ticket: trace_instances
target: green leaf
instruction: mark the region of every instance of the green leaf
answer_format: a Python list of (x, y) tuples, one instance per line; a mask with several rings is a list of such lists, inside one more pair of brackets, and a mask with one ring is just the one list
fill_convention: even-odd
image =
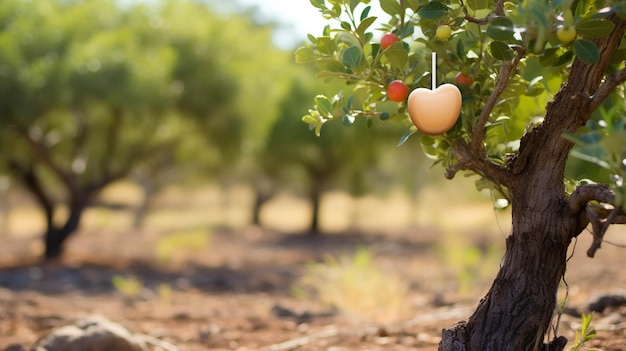
[(335, 41), (331, 38), (328, 36), (317, 37), (317, 48), (320, 53), (328, 55), (332, 55), (335, 51), (336, 47)]
[(380, 0), (380, 6), (383, 11), (392, 16), (399, 15), (401, 14), (402, 10), (397, 0)]
[(604, 161), (603, 157), (596, 156), (600, 150), (598, 146), (594, 148), (584, 148), (572, 150), (570, 154), (571, 156), (579, 159), (585, 161), (595, 164), (600, 167), (611, 171), (611, 167), (608, 162)]
[(323, 95), (317, 95), (314, 100), (317, 107), (317, 109), (322, 116), (326, 117), (332, 115), (332, 103), (329, 98)]
[(545, 91), (545, 86), (540, 82), (543, 80), (543, 76), (538, 76), (529, 82), (526, 90), (525, 95), (530, 96), (537, 96), (541, 94)]
[(489, 44), (488, 50), (490, 55), (494, 58), (498, 60), (511, 61), (515, 56), (514, 52), (506, 43), (499, 41), (494, 41)]
[(592, 64), (598, 61), (600, 56), (598, 48), (590, 41), (582, 39), (578, 39), (574, 41), (574, 52), (578, 57), (582, 61), (589, 64)]
[(408, 61), (408, 53), (401, 42), (397, 42), (388, 47), (384, 54), (392, 68), (403, 69)]
[(593, 8), (594, 6), (594, 1), (592, 0), (582, 0), (578, 1), (574, 15), (576, 17), (587, 17), (587, 16)]
[(553, 67), (558, 67), (568, 63), (573, 59), (574, 53), (575, 52), (569, 51), (568, 51), (563, 54), (564, 55), (559, 56), (557, 60), (553, 65)]
[(315, 62), (316, 58), (316, 56), (313, 50), (309, 47), (301, 47), (296, 50), (295, 55), (295, 62), (298, 63), (308, 63)]
[(613, 22), (605, 19), (586, 19), (579, 22), (575, 27), (578, 34), (584, 37), (596, 38), (600, 38), (608, 36), (613, 30), (615, 26)]
[(319, 9), (326, 9), (325, 0), (310, 0), (311, 5)]
[(566, 131), (562, 133), (562, 137), (567, 140), (579, 146), (596, 145), (602, 140), (602, 136), (599, 132), (595, 131), (583, 134), (578, 134)]
[(351, 126), (355, 121), (355, 116), (351, 114), (344, 114), (342, 121), (344, 126)]
[(397, 147), (398, 147), (404, 144), (409, 138), (411, 136), (417, 132), (417, 129), (412, 129), (403, 134), (399, 141), (398, 140)]
[(356, 46), (352, 46), (344, 51), (342, 58), (342, 61), (345, 65), (349, 67), (358, 68), (360, 64), (362, 56), (362, 53), (360, 48)]
[(460, 40), (457, 42), (456, 49), (456, 54), (463, 62), (466, 54), (464, 45), (462, 40)]
[(624, 49), (620, 49), (614, 52), (611, 57), (610, 62), (613, 64), (618, 64), (623, 61), (626, 60), (626, 48)]
[(354, 12), (355, 8), (362, 2), (359, 0), (350, 0), (350, 11), (353, 12)]
[(363, 36), (364, 35), (366, 30), (372, 25), (377, 18), (378, 17), (371, 16), (373, 17), (364, 18), (366, 19), (362, 20), (358, 27), (356, 31), (359, 36)]
[(371, 9), (371, 6), (366, 6), (364, 10), (363, 10), (361, 14), (360, 19), (362, 21), (366, 18), (367, 18)]
[(559, 49), (558, 47), (556, 48), (549, 48), (545, 49), (543, 53), (539, 58), (539, 62), (542, 66), (546, 67), (551, 66), (555, 64), (558, 58), (556, 54)]
[(620, 18), (625, 19), (626, 19), (626, 3), (622, 2), (620, 2), (612, 6), (612, 9)]
[(317, 59), (317, 64), (319, 68), (321, 71), (338, 72), (345, 73), (346, 69), (343, 63), (335, 59)]
[(414, 28), (416, 28), (412, 25), (408, 25), (404, 27), (400, 29), (400, 28), (396, 31), (396, 35), (401, 38), (409, 37), (410, 36), (414, 34)]
[(437, 1), (432, 1), (418, 11), (418, 14), (421, 18), (435, 20), (440, 18), (444, 16), (447, 12), (449, 10), (447, 6)]
[(514, 25), (512, 21), (506, 17), (502, 17), (497, 19), (490, 23), (486, 30), (488, 36), (495, 40), (507, 40), (513, 37), (514, 33)]

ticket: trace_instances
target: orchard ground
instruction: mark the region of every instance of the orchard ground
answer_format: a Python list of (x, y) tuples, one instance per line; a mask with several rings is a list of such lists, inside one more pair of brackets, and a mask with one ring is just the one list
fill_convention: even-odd
[[(342, 193), (328, 193), (323, 199), (321, 225), (328, 233), (318, 237), (306, 237), (303, 232), (308, 218), (308, 204), (296, 197), (281, 195), (272, 200), (261, 213), (266, 229), (247, 226), (253, 193), (243, 186), (164, 189), (153, 201), (153, 206), (142, 229), (133, 229), (133, 214), (130, 210), (142, 198), (137, 189), (127, 184), (118, 184), (103, 195), (103, 202), (117, 202), (118, 208), (90, 208), (79, 233), (69, 242), (63, 261), (41, 266), (36, 259), (42, 248), (35, 235), (43, 229), (43, 220), (34, 205), (20, 193), (7, 194), (12, 207), (0, 220), (0, 351), (14, 343), (27, 347), (53, 329), (90, 314), (100, 314), (137, 332), (159, 338), (185, 350), (436, 350), (441, 330), (468, 316), (489, 287), (497, 270), (509, 227), (509, 213), (493, 211), (488, 197), (458, 195), (471, 191), (471, 184), (457, 179), (441, 186), (421, 188), (414, 202), (397, 192), (383, 198), (365, 197), (356, 200)], [(584, 313), (597, 297), (611, 295), (626, 296), (625, 249), (605, 244), (593, 260), (585, 256), (592, 237), (586, 232), (579, 238), (569, 263), (567, 275), (558, 298), (562, 302), (567, 294), (567, 307)], [(626, 350), (626, 306), (614, 306), (595, 313), (593, 323), (599, 334), (587, 346), (609, 351)], [(311, 278), (315, 270), (335, 274), (343, 267), (340, 289), (316, 275), (317, 295), (303, 295), (304, 278)], [(581, 318), (564, 313), (557, 334), (569, 337), (571, 346)], [(626, 228), (612, 227), (605, 239), (625, 243)], [(371, 261), (357, 263), (358, 252), (366, 252)], [(367, 282), (358, 276), (359, 269), (349, 271), (355, 265), (366, 272)], [(400, 281), (403, 288), (377, 293)], [(373, 276), (381, 271), (387, 280), (375, 280)], [(325, 298), (337, 301), (334, 307), (320, 300)]]

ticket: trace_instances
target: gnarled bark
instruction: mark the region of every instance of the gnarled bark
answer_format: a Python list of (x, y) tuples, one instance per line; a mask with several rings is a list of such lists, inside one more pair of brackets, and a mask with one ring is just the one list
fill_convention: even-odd
[[(575, 60), (568, 80), (547, 107), (547, 112), (543, 123), (525, 135), (521, 142), (519, 151), (509, 163), (495, 172), (489, 172), (496, 184), (507, 186), (511, 195), (513, 231), (506, 241), (506, 252), (499, 272), (486, 296), (481, 300), (475, 312), (468, 320), (443, 331), (439, 350), (562, 350), (565, 344), (564, 338), (555, 335), (551, 343), (544, 344), (544, 338), (551, 323), (556, 305), (556, 296), (559, 284), (566, 269), (567, 251), (571, 240), (582, 232), (588, 221), (580, 218), (584, 206), (572, 207), (566, 195), (563, 182), (565, 165), (572, 144), (561, 137), (563, 130), (574, 131), (586, 123), (602, 96), (606, 97), (607, 84), (614, 84), (624, 77), (619, 76), (603, 81), (611, 54), (618, 48), (626, 29), (626, 23), (616, 16), (610, 16), (611, 20), (617, 25), (609, 37), (595, 40), (602, 56), (598, 63), (591, 65)], [(474, 145), (458, 144), (455, 151), (468, 159), (461, 160), (461, 167), (481, 172), (485, 166), (494, 167), (481, 154), (482, 150)], [(458, 169), (449, 170), (452, 176)]]

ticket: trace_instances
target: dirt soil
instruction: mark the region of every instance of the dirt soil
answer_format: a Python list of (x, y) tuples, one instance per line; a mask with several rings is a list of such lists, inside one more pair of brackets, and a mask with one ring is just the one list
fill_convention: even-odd
[[(65, 257), (60, 263), (39, 264), (33, 254), (33, 238), (3, 238), (0, 247), (0, 351), (16, 343), (27, 348), (53, 329), (90, 314), (100, 314), (133, 330), (165, 341), (183, 350), (426, 350), (437, 350), (441, 329), (467, 317), (488, 288), (493, 276), (475, 280), (468, 291), (460, 292), (454, 273), (446, 266), (436, 248), (439, 232), (409, 231), (394, 235), (347, 233), (309, 238), (302, 234), (284, 234), (252, 228), (237, 231), (212, 230), (210, 244), (200, 250), (184, 250), (164, 263), (156, 260), (153, 247), (159, 236), (138, 232), (124, 235), (95, 230), (80, 233), (69, 243)], [(377, 263), (403, 276), (410, 288), (405, 310), (409, 316), (383, 322), (341, 313), (318, 302), (293, 297), (292, 286), (305, 271), (308, 263), (321, 260), (326, 255), (352, 254), (357, 247), (369, 247), (375, 254)], [(569, 287), (569, 308), (584, 312), (596, 296), (624, 295), (626, 275), (623, 271), (625, 249), (605, 245), (594, 260), (584, 257), (588, 242), (581, 239), (572, 258), (567, 279)], [(609, 351), (626, 350), (626, 306), (610, 306), (593, 316), (598, 335), (587, 346)], [(563, 314), (557, 334), (567, 336), (572, 346), (580, 318)], [(136, 278), (140, 283), (140, 291), (123, 293), (122, 288), (113, 284), (114, 277)]]

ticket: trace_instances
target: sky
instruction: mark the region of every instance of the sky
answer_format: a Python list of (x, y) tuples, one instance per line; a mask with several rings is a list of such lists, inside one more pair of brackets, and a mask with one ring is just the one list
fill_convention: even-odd
[[(307, 34), (319, 35), (325, 25), (330, 23), (324, 19), (319, 11), (311, 5), (310, 0), (239, 0), (240, 4), (247, 7), (256, 7), (261, 17), (279, 22), (281, 25), (277, 31), (274, 38), (277, 45), (284, 48), (291, 48), (304, 42)], [(384, 14), (378, 5), (378, 1), (373, 1), (369, 4), (373, 7), (369, 15), (379, 15)], [(338, 27), (338, 23), (332, 23), (331, 26)], [(361, 10), (356, 10), (359, 15)]]
[[(326, 24), (330, 23), (332, 27), (336, 28), (340, 25), (335, 21), (330, 22), (324, 19), (318, 9), (311, 5), (310, 0), (236, 0), (236, 2), (231, 0), (208, 0), (208, 2), (221, 7), (228, 8), (235, 4), (242, 6), (244, 11), (248, 9), (254, 9), (253, 13), (261, 20), (270, 22), (277, 22), (279, 26), (276, 31), (274, 37), (274, 41), (276, 45), (284, 49), (292, 49), (300, 45), (306, 41), (307, 34), (319, 35)], [(380, 9), (379, 1), (371, 1), (369, 5), (371, 6), (370, 16), (376, 16), (380, 18), (386, 18), (386, 14)], [(119, 3), (123, 4), (146, 3), (153, 3), (157, 0), (115, 0)], [(356, 13), (360, 14), (365, 5), (361, 5), (357, 8)], [(376, 22), (373, 27), (376, 28)]]

